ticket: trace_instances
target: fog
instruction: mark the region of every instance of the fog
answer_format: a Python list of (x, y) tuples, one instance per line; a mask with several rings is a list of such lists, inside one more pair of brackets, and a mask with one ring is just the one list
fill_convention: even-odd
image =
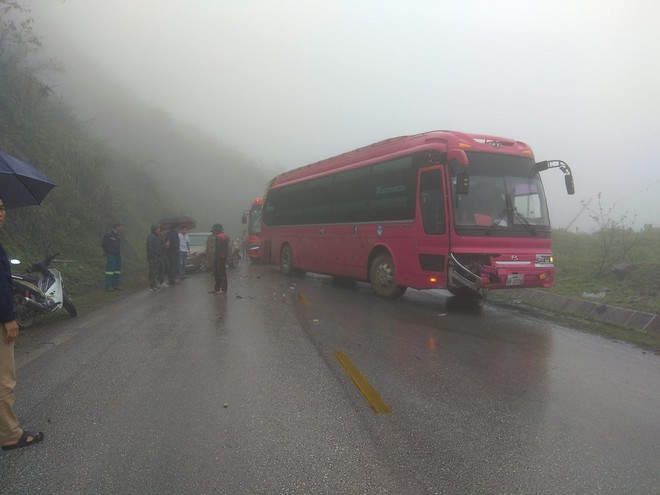
[(564, 159), (573, 169), (577, 193), (567, 197), (561, 172), (553, 169), (544, 173), (553, 226), (589, 231), (597, 227), (581, 204), (596, 208), (599, 191), (605, 208), (613, 207), (615, 219), (628, 213), (637, 228), (647, 224), (660, 225), (660, 56), (660, 3), (656, 0), (569, 0), (507, 1), (475, 0), (308, 0), (195, 0), (188, 2), (165, 0), (75, 0), (53, 1), (30, 1), (35, 27), (51, 54), (68, 68), (65, 77), (74, 79), (92, 66), (111, 74), (127, 88), (174, 119), (195, 126), (253, 160), (272, 175), (390, 137), (439, 129), (449, 129), (507, 137), (524, 141), (533, 148), (537, 160)]

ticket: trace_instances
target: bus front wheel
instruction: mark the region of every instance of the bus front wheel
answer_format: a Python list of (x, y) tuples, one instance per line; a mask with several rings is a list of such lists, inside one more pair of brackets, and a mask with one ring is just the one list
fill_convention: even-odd
[(465, 300), (480, 300), (484, 299), (483, 293), (476, 292), (466, 287), (448, 287), (448, 291), (454, 296), (460, 299)]
[(382, 297), (390, 299), (395, 299), (403, 295), (407, 288), (406, 286), (397, 285), (395, 281), (395, 271), (393, 261), (391, 257), (388, 253), (381, 253), (376, 256), (372, 262), (370, 268), (370, 282), (373, 289), (376, 294)]

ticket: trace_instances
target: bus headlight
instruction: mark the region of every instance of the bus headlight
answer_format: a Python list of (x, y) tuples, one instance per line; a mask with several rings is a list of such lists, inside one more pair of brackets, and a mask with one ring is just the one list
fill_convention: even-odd
[(536, 263), (543, 263), (545, 264), (550, 263), (550, 264), (554, 263), (554, 259), (553, 255), (549, 254), (537, 254), (536, 257)]

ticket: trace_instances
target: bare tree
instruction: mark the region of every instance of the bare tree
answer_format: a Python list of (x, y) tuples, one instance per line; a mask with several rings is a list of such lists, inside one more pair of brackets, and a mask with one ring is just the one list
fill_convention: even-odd
[(17, 0), (0, 0), (0, 67), (7, 68), (14, 68), (24, 61), (29, 53), (37, 48), (41, 47), (41, 42), (38, 36), (36, 36), (33, 30), (33, 20), (30, 16), (30, 9)]
[(640, 234), (633, 229), (636, 218), (635, 214), (630, 220), (628, 211), (618, 218), (614, 217), (615, 204), (605, 208), (602, 199), (602, 192), (597, 194), (597, 208), (586, 208), (590, 213), (590, 217), (596, 222), (599, 228), (594, 235), (598, 242), (598, 258), (596, 262), (595, 278), (600, 278), (609, 265), (620, 262), (633, 262), (633, 251), (640, 239)]

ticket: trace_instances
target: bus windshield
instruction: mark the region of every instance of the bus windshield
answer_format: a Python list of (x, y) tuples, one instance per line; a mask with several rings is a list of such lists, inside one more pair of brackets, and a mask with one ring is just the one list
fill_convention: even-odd
[(513, 230), (519, 232), (522, 228), (534, 234), (537, 228), (545, 230), (549, 228), (549, 219), (543, 187), (538, 173), (534, 171), (534, 162), (532, 158), (486, 153), (468, 152), (469, 193), (459, 195), (456, 191), (457, 175), (467, 170), (461, 165), (452, 165), (452, 193), (455, 225), (457, 229), (466, 228), (464, 234), (469, 236), (471, 230), (476, 236), (485, 229), (503, 233)]
[(253, 208), (249, 217), (248, 232), (251, 234), (261, 234), (261, 210), (259, 206), (259, 209)]

